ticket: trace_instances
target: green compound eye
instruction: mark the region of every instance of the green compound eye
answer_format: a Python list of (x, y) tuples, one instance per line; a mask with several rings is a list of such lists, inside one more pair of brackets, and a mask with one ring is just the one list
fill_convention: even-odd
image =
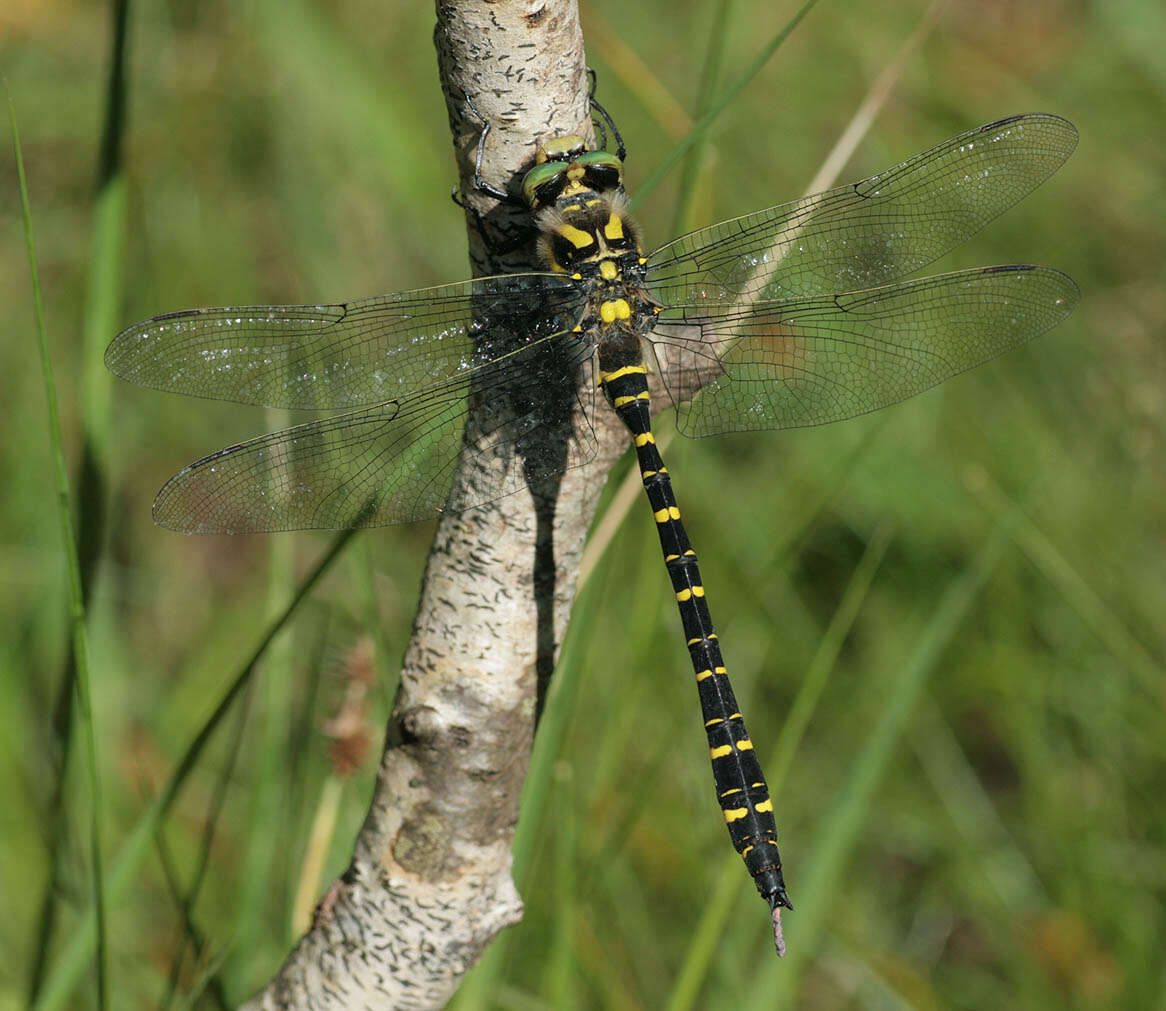
[[(529, 206), (534, 207), (541, 203), (550, 203), (565, 184), (568, 164), (560, 161), (549, 161), (536, 166), (527, 172), (523, 182), (523, 196)], [(560, 176), (558, 185), (547, 186)], [(539, 193), (545, 186), (549, 192), (549, 200), (546, 193)]]
[(601, 166), (613, 168), (622, 174), (622, 161), (614, 154), (605, 150), (594, 150), (585, 152), (572, 160), (576, 163), (586, 166)]
[(584, 177), (592, 188), (607, 189), (620, 185), (622, 177), (622, 162), (616, 155), (604, 150), (587, 151), (583, 139), (573, 136), (564, 136), (550, 141), (538, 150), (538, 163), (525, 175), (523, 183), (523, 197), (531, 208), (552, 203), (566, 184), (568, 172), (575, 166), (584, 169)]

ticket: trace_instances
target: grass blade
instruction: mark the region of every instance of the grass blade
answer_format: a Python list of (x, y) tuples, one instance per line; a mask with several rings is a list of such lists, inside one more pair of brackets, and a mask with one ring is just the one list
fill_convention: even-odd
[[(147, 854), (154, 836), (210, 738), (230, 710), (236, 698), (249, 682), (254, 668), (274, 639), (339, 555), (357, 531), (348, 529), (336, 536), (315, 567), (301, 583), (281, 614), (269, 627), (255, 649), (177, 764), (166, 786), (132, 830), (109, 871), (108, 894), (115, 901), (125, 894)], [(84, 968), (85, 959), (95, 939), (95, 919), (92, 910), (83, 919), (66, 946), (35, 1007), (39, 1011), (53, 1011), (64, 1006)]]
[(640, 183), (630, 204), (633, 209), (663, 180), (681, 158), (701, 140), (711, 125), (736, 97), (752, 80), (776, 52), (800, 22), (816, 4), (818, 0), (807, 0), (804, 4), (752, 61), (708, 107), (707, 111), (698, 119), (689, 133), (663, 160), (649, 176)]
[[(1049, 538), (1027, 515), (1021, 513), (1015, 526), (1014, 537), (1017, 545), (1114, 656), (1119, 658), (1136, 678), (1142, 691), (1160, 706), (1166, 707), (1166, 678), (1163, 666), (1140, 641)], [(986, 474), (979, 474), (975, 489), (987, 508), (997, 515), (1016, 510), (1016, 506)]]
[(100, 773), (98, 765), (90, 679), (89, 650), (80, 564), (72, 522), (72, 502), (61, 436), (56, 388), (48, 346), (27, 183), (14, 104), (10, 91), (7, 98), (20, 195), (46, 401), (49, 441), (56, 477), (56, 502), (68, 579), (71, 631), (76, 675), (77, 715), (84, 739), (85, 761), (91, 800), (89, 845), (92, 865), (97, 965), (97, 1005), (104, 1010), (108, 1005), (106, 906), (101, 838), (102, 797)]
[[(716, 155), (715, 149), (710, 150), (707, 135), (700, 138), (688, 153), (684, 162), (676, 207), (674, 212), (671, 234), (680, 235), (704, 223), (698, 209), (698, 193), (707, 186)], [(733, 17), (733, 0), (720, 0), (710, 29), (698, 91), (698, 116), (704, 114), (714, 101), (714, 90), (720, 82), (730, 33), (726, 27)]]
[[(122, 140), (124, 136), (125, 62), (129, 0), (114, 0), (109, 80), (106, 91), (105, 120), (97, 177), (97, 188), (82, 327), (81, 368), (81, 443), (77, 493), (78, 509), (77, 551), (83, 602), (88, 606), (104, 542), (110, 380), (103, 363), (104, 345), (115, 328), (115, 316), (122, 289), (126, 191), (121, 169)], [(34, 1002), (41, 987), (56, 924), (57, 902), (61, 892), (66, 818), (63, 804), (73, 732), (76, 657), (70, 652), (60, 681), (53, 725), (53, 739), (61, 749), (52, 796), (47, 808), (53, 821), (47, 828), (49, 870), (40, 903), (34, 961), (29, 976), (29, 1000)]]
[(776, 1007), (793, 998), (808, 960), (817, 948), (846, 858), (855, 849), (876, 788), (928, 680), (953, 636), (959, 629), (1000, 558), (1017, 520), (1015, 511), (1002, 518), (967, 569), (948, 586), (911, 658), (888, 688), (880, 719), (855, 762), (852, 771), (815, 846), (796, 898), (798, 916), (787, 959), (780, 969), (770, 968), (761, 990), (772, 995)]

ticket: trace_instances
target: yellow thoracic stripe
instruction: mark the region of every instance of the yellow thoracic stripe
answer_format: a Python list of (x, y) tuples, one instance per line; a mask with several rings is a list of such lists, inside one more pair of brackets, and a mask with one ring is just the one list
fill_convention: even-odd
[(618, 215), (612, 213), (604, 228), (604, 234), (607, 239), (614, 241), (624, 238), (622, 222)]
[(564, 223), (557, 228), (558, 233), (569, 241), (578, 249), (583, 249), (593, 244), (594, 240), (593, 236), (586, 232), (571, 225)]

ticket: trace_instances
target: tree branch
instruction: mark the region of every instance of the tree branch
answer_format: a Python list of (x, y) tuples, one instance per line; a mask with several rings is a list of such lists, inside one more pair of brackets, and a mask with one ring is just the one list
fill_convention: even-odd
[[(442, 518), (435, 537), (370, 810), (355, 845), (352, 863), (318, 907), (315, 921), (270, 984), (246, 1006), (252, 1008), (430, 1008), (443, 1006), (495, 934), (520, 919), (523, 906), (512, 881), (510, 851), (532, 740), (538, 672), (552, 664), (565, 631), (582, 548), (608, 468), (625, 446), (625, 436), (611, 411), (585, 418), (582, 407), (575, 424), (592, 426), (600, 449), (594, 461), (566, 473), (560, 483)], [(566, 132), (592, 136), (581, 34), (575, 0), (439, 1), (436, 47), (470, 229), (471, 257), (478, 274), (498, 267), (476, 227), (476, 210), (492, 235), (526, 225), (522, 212), (473, 189), (474, 164), (482, 123), (467, 105), (467, 96), (491, 126), (481, 171), (487, 181), (516, 193), (518, 173), (530, 166), (537, 142)], [(482, 480), (481, 469), (508, 465), (490, 453), (462, 459), (454, 487)], [(530, 267), (519, 255), (505, 258), (508, 269)]]

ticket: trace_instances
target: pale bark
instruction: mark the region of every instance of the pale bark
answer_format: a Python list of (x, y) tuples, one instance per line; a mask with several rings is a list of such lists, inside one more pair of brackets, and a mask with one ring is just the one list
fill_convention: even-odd
[[(600, 452), (590, 465), (568, 471), (558, 489), (544, 490), (539, 512), (528, 490), (439, 521), (370, 810), (355, 844), (352, 863), (322, 901), (314, 922), (270, 984), (246, 1006), (253, 1008), (435, 1008), (443, 1006), (494, 935), (522, 916), (522, 903), (512, 881), (510, 851), (534, 728), (536, 667), (553, 662), (567, 623), (583, 544), (608, 467), (626, 443), (613, 413), (602, 409), (592, 420)], [(530, 165), (537, 141), (568, 132), (591, 136), (581, 32), (574, 0), (444, 2), (438, 2), (437, 46), (463, 194), (494, 231), (522, 215), (473, 190), (474, 157), (482, 123), (467, 109), (466, 94), (491, 125), (483, 168), (487, 181), (517, 191), (517, 174)], [(470, 218), (471, 252), (478, 273), (496, 269)], [(495, 461), (480, 458), (462, 464), (455, 480), (473, 485)], [(535, 578), (536, 538), (545, 550), (551, 537), (554, 577)], [(505, 269), (521, 269), (520, 257), (508, 257)]]

